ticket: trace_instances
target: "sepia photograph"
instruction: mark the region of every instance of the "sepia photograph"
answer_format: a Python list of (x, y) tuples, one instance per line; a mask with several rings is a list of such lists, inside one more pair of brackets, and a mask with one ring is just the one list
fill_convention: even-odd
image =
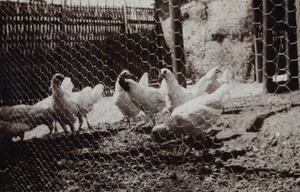
[(46, 191), (87, 192), (113, 191), (120, 192), (134, 191), (141, 192), (215, 192), (300, 191), (300, 73), (300, 1), (296, 0), (0, 0), (0, 192)]

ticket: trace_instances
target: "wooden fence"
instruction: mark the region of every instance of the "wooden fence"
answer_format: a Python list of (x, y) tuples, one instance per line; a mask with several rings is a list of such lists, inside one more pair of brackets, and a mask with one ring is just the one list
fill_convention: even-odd
[(116, 78), (122, 69), (127, 68), (138, 76), (147, 71), (155, 79), (157, 75), (157, 68), (161, 68), (163, 62), (171, 63), (170, 53), (163, 38), (160, 24), (154, 9), (148, 8), (120, 7), (116, 8), (93, 6), (66, 6), (50, 4), (43, 2), (34, 2), (28, 3), (0, 1), (0, 34), (1, 38), (0, 57), (0, 81), (0, 105), (10, 105), (18, 103), (33, 103), (49, 95), (50, 79), (54, 73), (59, 72), (67, 76), (71, 77), (77, 89), (101, 83), (108, 87), (113, 87)]

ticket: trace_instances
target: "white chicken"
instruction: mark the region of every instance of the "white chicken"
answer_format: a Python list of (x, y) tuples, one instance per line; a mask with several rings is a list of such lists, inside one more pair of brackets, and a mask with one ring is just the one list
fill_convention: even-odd
[(216, 74), (220, 72), (220, 70), (216, 67), (212, 69), (196, 83), (194, 87), (190, 90), (180, 86), (174, 74), (169, 70), (165, 68), (164, 67), (161, 71), (161, 76), (166, 82), (166, 102), (168, 110), (171, 112), (176, 108), (181, 105), (201, 95), (214, 92), (220, 85), (217, 81), (216, 78)]
[[(33, 105), (26, 105), (20, 104), (22, 105), (9, 106), (1, 107), (0, 110), (0, 120), (13, 124), (19, 123), (20, 124), (26, 124), (29, 128), (29, 130), (31, 130), (38, 126), (43, 124), (48, 126), (51, 132), (53, 131), (54, 113), (52, 106), (52, 101), (51, 97), (49, 97)], [(22, 133), (20, 132), (19, 136), (20, 136), (22, 140), (24, 137), (24, 132)]]
[(80, 129), (83, 121), (82, 115), (80, 112), (78, 103), (77, 103), (66, 97), (65, 92), (62, 90), (61, 85), (62, 81), (64, 80), (64, 76), (61, 74), (55, 74), (52, 78), (51, 85), (52, 89), (53, 103), (53, 109), (55, 113), (55, 118), (61, 125), (65, 133), (67, 133), (67, 130), (66, 125), (70, 126), (72, 132), (76, 131), (75, 130), (74, 124), (76, 121), (76, 117), (78, 117), (80, 126), (79, 127)]
[[(73, 92), (74, 85), (69, 77), (65, 77), (61, 85), (62, 90), (64, 90), (65, 94), (65, 96), (74, 102), (78, 104), (80, 112), (85, 118), (87, 123), (88, 128), (91, 128), (90, 124), (88, 121), (87, 115), (91, 110), (92, 112), (94, 104), (98, 102), (102, 97), (102, 92), (103, 94), (104, 87), (102, 84), (98, 84), (93, 88), (92, 88), (88, 86), (82, 89), (81, 91), (77, 92)], [(80, 124), (80, 129), (82, 125), (83, 124)]]
[[(33, 105), (35, 109), (30, 111), (32, 119), (34, 119), (35, 117), (36, 121), (34, 122), (39, 122), (43, 124), (47, 125), (48, 126), (50, 130), (50, 134), (54, 133), (56, 131), (57, 133), (57, 128), (55, 118), (54, 120), (53, 100), (53, 96), (51, 95), (46, 98)], [(73, 83), (71, 82), (71, 78), (67, 77), (65, 77), (61, 85), (61, 89), (64, 90), (66, 96), (69, 96), (72, 91), (74, 87)], [(33, 124), (32, 124), (33, 126), (35, 125)], [(41, 122), (46, 122), (44, 123)], [(44, 114), (44, 118), (43, 116)], [(54, 123), (54, 127), (53, 125)]]
[[(14, 134), (11, 135), (16, 135), (15, 132), (23, 141), (25, 131), (31, 130), (40, 125), (47, 125), (50, 130), (50, 134), (54, 132), (54, 128), (53, 124), (55, 120), (54, 116), (55, 114), (53, 108), (53, 97), (52, 95), (44, 99), (33, 105), (26, 105), (22, 104), (20, 105), (8, 106), (0, 107), (0, 120), (2, 120), (1, 124), (2, 128)], [(70, 81), (70, 78), (65, 78), (62, 83), (61, 87), (65, 92), (70, 93), (74, 86)], [(7, 128), (8, 124), (12, 127)]]
[(155, 126), (155, 120), (154, 115), (157, 113), (162, 111), (165, 107), (166, 106), (165, 99), (164, 91), (162, 87), (158, 89), (152, 87), (148, 87), (141, 85), (133, 80), (132, 81), (132, 77), (133, 75), (128, 71), (124, 71), (119, 77), (118, 82), (125, 92), (127, 92), (129, 97), (134, 104), (141, 110), (145, 113), (146, 117), (146, 123), (150, 118)]
[[(44, 118), (46, 120), (39, 122), (45, 122), (45, 126), (46, 124), (48, 126), (50, 130), (50, 134), (54, 133), (56, 131), (57, 133), (56, 121), (55, 123), (53, 104), (53, 99), (52, 95), (44, 99), (33, 105), (35, 110), (32, 110), (28, 113), (34, 114), (38, 116), (40, 116), (40, 118)], [(41, 117), (44, 115), (45, 115), (45, 117)], [(29, 116), (31, 116), (30, 114)], [(54, 127), (53, 125), (54, 123)]]
[(191, 90), (194, 96), (197, 97), (201, 95), (213, 93), (216, 89), (220, 87), (220, 84), (217, 82), (216, 77), (217, 79), (217, 74), (221, 72), (219, 68), (217, 67), (215, 67), (211, 69), (201, 78), (200, 79), (195, 85), (192, 90)]
[(30, 130), (30, 126), (24, 123), (18, 123), (10, 122), (2, 120), (0, 120), (0, 142), (10, 142), (13, 136), (14, 137), (19, 136), (22, 140), (24, 137), (24, 132), (25, 132)]
[[(28, 114), (29, 115), (20, 117), (13, 122), (19, 123), (23, 123), (29, 126), (31, 130), (40, 125), (46, 125), (49, 127), (50, 131), (50, 133), (53, 133), (54, 127), (53, 129), (54, 115), (54, 111), (52, 106), (40, 105), (33, 105), (31, 109), (28, 112)], [(24, 132), (23, 135), (21, 137), (22, 140), (24, 137)]]
[[(91, 110), (92, 112), (94, 104), (98, 102), (102, 97), (103, 89), (104, 91), (104, 87), (102, 84), (98, 84), (93, 88), (92, 88), (88, 86), (83, 89), (79, 92), (71, 92), (70, 96), (68, 98), (72, 101), (78, 104), (79, 109), (80, 113), (81, 114), (85, 117), (87, 124), (88, 128), (92, 129), (91, 128), (90, 124), (88, 121), (87, 115)], [(81, 124), (80, 127), (81, 129)]]
[(183, 88), (185, 87), (180, 86), (175, 76), (169, 69), (163, 68), (160, 75), (163, 78), (165, 82), (165, 88), (166, 90), (165, 97), (167, 108), (171, 113), (176, 107), (177, 107), (181, 105), (194, 98), (194, 96), (190, 90)]
[(28, 113), (31, 108), (31, 106), (29, 105), (19, 104), (21, 105), (7, 106), (0, 107), (0, 120), (3, 120), (8, 122), (12, 122), (16, 119), (23, 116), (28, 116)]
[[(119, 108), (121, 112), (127, 120), (129, 128), (130, 130), (130, 118), (134, 118), (132, 119), (136, 122), (140, 120), (139, 116), (140, 117), (145, 115), (131, 100), (129, 97), (128, 93), (123, 90), (119, 83), (120, 77), (121, 76), (125, 73), (129, 73), (129, 71), (127, 70), (123, 70), (118, 77), (116, 81), (115, 87), (115, 91), (113, 97), (113, 101), (115, 105)], [(145, 73), (140, 80), (139, 84), (145, 86), (149, 86), (148, 77), (148, 73)]]
[(222, 84), (231, 82), (233, 79), (232, 68), (229, 66), (223, 73), (222, 77), (216, 80)]
[(212, 126), (218, 119), (222, 111), (223, 104), (230, 98), (230, 93), (229, 95), (230, 87), (228, 84), (224, 84), (212, 94), (204, 95), (191, 100), (175, 109), (167, 120), (163, 124), (155, 126), (152, 131), (152, 135), (155, 140), (159, 142), (173, 139), (182, 137), (183, 136), (188, 136), (191, 138), (192, 142), (187, 153), (186, 154), (183, 159), (185, 159), (187, 155), (196, 142), (200, 142), (203, 147), (204, 136), (205, 136), (204, 132)]
[(203, 95), (189, 101), (183, 105), (177, 108), (172, 112), (171, 116), (180, 114), (192, 116), (195, 114), (197, 114), (198, 110), (202, 110), (202, 107), (198, 105), (204, 105), (211, 108), (215, 109), (219, 109), (221, 110), (224, 104), (229, 100), (231, 96), (229, 92), (231, 88), (231, 85), (227, 84), (223, 84), (222, 86), (217, 89), (214, 93), (210, 94)]

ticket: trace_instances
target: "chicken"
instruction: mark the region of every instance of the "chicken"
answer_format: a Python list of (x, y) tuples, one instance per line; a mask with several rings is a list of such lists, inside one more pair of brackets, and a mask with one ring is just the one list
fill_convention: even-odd
[(220, 87), (220, 84), (217, 82), (216, 77), (217, 79), (217, 74), (221, 72), (219, 68), (218, 67), (214, 67), (205, 74), (195, 85), (192, 90), (193, 95), (196, 97), (200, 96), (200, 95), (213, 93), (216, 89)]
[(79, 117), (80, 129), (82, 125), (81, 114), (86, 120), (88, 128), (91, 128), (90, 124), (88, 121), (87, 115), (91, 110), (92, 112), (94, 104), (98, 102), (102, 96), (103, 91), (105, 87), (101, 84), (96, 85), (94, 88), (92, 88), (88, 86), (78, 92), (73, 92), (74, 85), (69, 77), (65, 77), (62, 83), (61, 82), (61, 87), (64, 92), (64, 94), (66, 98), (78, 104), (79, 110), (79, 114), (78, 119)]
[(220, 85), (217, 81), (216, 78), (216, 74), (220, 72), (220, 71), (217, 67), (212, 69), (205, 75), (205, 76), (201, 78), (191, 90), (189, 90), (179, 85), (179, 84), (173, 73), (169, 70), (165, 68), (164, 67), (161, 71), (161, 76), (166, 82), (166, 101), (168, 110), (171, 112), (176, 108), (181, 105), (201, 95), (214, 92)]
[(202, 110), (202, 105), (215, 109), (221, 110), (223, 106), (229, 99), (231, 97), (229, 92), (231, 88), (232, 87), (228, 84), (224, 84), (219, 88), (214, 92), (215, 93), (200, 96), (194, 99), (189, 101), (183, 105), (177, 108), (172, 112), (171, 116), (182, 115), (187, 115), (192, 118), (196, 117), (195, 118), (190, 120), (196, 122), (197, 114), (199, 110)]
[[(0, 108), (0, 118), (4, 123), (0, 124), (3, 126), (5, 125), (6, 127), (10, 125), (9, 131), (16, 133), (16, 131), (22, 140), (24, 139), (24, 135), (25, 131), (31, 130), (40, 125), (46, 125), (50, 128), (50, 133), (54, 133), (54, 125), (53, 127), (54, 120), (53, 99), (52, 95), (44, 99), (33, 105), (24, 105), (24, 104), (12, 106), (5, 106)], [(61, 88), (67, 92), (71, 92), (74, 86), (74, 85), (69, 83), (71, 78), (65, 78), (61, 87)], [(25, 128), (21, 128), (22, 125)], [(7, 130), (9, 128), (4, 128)], [(15, 129), (14, 127), (18, 127)], [(12, 134), (15, 135), (17, 134)]]
[[(40, 125), (44, 124), (48, 126), (50, 130), (50, 134), (54, 133), (56, 131), (57, 133), (56, 121), (55, 123), (54, 116), (53, 103), (53, 99), (52, 95), (51, 95), (35, 104), (34, 104), (30, 110), (28, 110), (28, 114), (26, 115), (29, 119), (23, 121), (28, 124), (31, 128), (32, 129), (39, 125)], [(70, 95), (74, 87), (74, 86), (69, 77), (65, 77), (61, 85), (62, 91), (63, 89), (66, 94), (66, 95)], [(55, 126), (52, 125), (54, 124)]]
[(61, 85), (62, 81), (64, 80), (64, 76), (61, 74), (55, 74), (52, 78), (51, 85), (52, 89), (53, 103), (53, 109), (55, 113), (55, 120), (59, 122), (61, 125), (65, 133), (67, 133), (67, 130), (66, 125), (70, 126), (72, 132), (76, 131), (75, 130), (74, 124), (76, 121), (76, 117), (78, 117), (79, 121), (79, 129), (81, 129), (81, 126), (83, 122), (83, 117), (81, 113), (80, 114), (79, 104), (66, 97), (65, 92), (62, 90)]
[(28, 131), (30, 130), (30, 126), (24, 123), (15, 123), (2, 120), (0, 120), (0, 142), (10, 142), (12, 138), (12, 137), (19, 136), (20, 136), (21, 139), (24, 138), (24, 132)]
[[(29, 126), (31, 130), (40, 125), (46, 125), (49, 127), (50, 131), (50, 133), (53, 133), (54, 111), (52, 107), (53, 106), (43, 106), (33, 105), (31, 109), (28, 111), (28, 115), (26, 116), (22, 116), (15, 120), (16, 123), (21, 123), (25, 124)], [(23, 135), (21, 137), (22, 140), (24, 137), (24, 132)]]
[(167, 141), (175, 138), (179, 138), (183, 136), (189, 136), (192, 141), (188, 151), (185, 155), (183, 159), (185, 159), (187, 154), (190, 152), (191, 148), (195, 146), (196, 142), (200, 142), (203, 147), (204, 138), (205, 134), (203, 133), (208, 129), (217, 121), (222, 111), (222, 108), (225, 102), (227, 102), (230, 97), (229, 90), (230, 92), (230, 87), (227, 83), (218, 88), (214, 93), (201, 96), (191, 100), (175, 109), (167, 120), (163, 124), (155, 126), (152, 131), (152, 135), (155, 140), (159, 142), (162, 141)]
[(141, 110), (145, 113), (146, 117), (146, 122), (150, 120), (150, 118), (155, 126), (155, 122), (154, 115), (159, 112), (160, 112), (164, 109), (166, 105), (165, 101), (165, 97), (163, 88), (155, 89), (157, 88), (143, 86), (131, 79), (133, 75), (131, 74), (127, 71), (122, 71), (124, 72), (120, 74), (118, 81), (119, 84), (128, 95), (132, 102)]
[(19, 118), (23, 116), (28, 116), (28, 113), (31, 108), (31, 106), (29, 105), (19, 104), (21, 105), (10, 106), (6, 106), (0, 107), (0, 120), (3, 120), (9, 122), (13, 122), (14, 120)]
[[(132, 119), (136, 122), (140, 120), (139, 117), (139, 115), (143, 116), (145, 114), (140, 114), (143, 113), (131, 100), (129, 97), (128, 93), (123, 90), (119, 83), (120, 77), (121, 76), (125, 73), (128, 73), (129, 75), (129, 71), (127, 70), (125, 70), (121, 72), (116, 81), (115, 87), (115, 91), (113, 97), (113, 101), (115, 105), (117, 105), (121, 112), (127, 120), (128, 122), (129, 130), (130, 128), (130, 118), (134, 118)], [(144, 78), (142, 77), (139, 83), (142, 84), (144, 84), (144, 86), (148, 83), (144, 82), (146, 81), (145, 77)], [(143, 75), (145, 76), (146, 73)]]
[[(34, 114), (37, 116), (36, 119), (38, 121), (42, 123), (42, 122), (46, 122), (42, 124), (44, 124), (48, 126), (50, 130), (50, 134), (54, 133), (56, 131), (57, 133), (57, 129), (55, 120), (54, 115), (55, 115), (53, 107), (53, 99), (52, 95), (44, 99), (33, 105), (35, 109), (36, 110), (31, 110), (29, 113), (29, 116), (31, 116), (30, 114)], [(41, 119), (45, 118), (44, 119), (44, 120)], [(55, 126), (52, 125), (54, 124)]]
[(85, 118), (89, 129), (91, 127), (88, 121), (87, 115), (91, 110), (92, 112), (94, 104), (98, 102), (102, 96), (102, 92), (103, 94), (104, 87), (102, 84), (98, 84), (92, 89), (90, 86), (86, 87), (79, 92), (71, 92), (70, 96), (68, 98), (72, 101), (78, 104), (79, 110), (81, 115), (82, 114)]
[[(12, 125), (16, 123), (22, 124), (26, 124), (29, 128), (30, 131), (39, 125), (40, 125), (44, 124), (48, 126), (51, 133), (53, 130), (54, 112), (51, 103), (51, 97), (49, 97), (33, 105), (18, 105), (7, 107), (9, 106), (1, 107), (0, 110), (0, 119), (12, 124)], [(24, 132), (22, 133), (21, 134), (21, 130), (19, 135), (23, 141), (24, 136)]]
[(165, 95), (166, 99), (165, 97), (167, 108), (171, 113), (176, 107), (177, 107), (181, 105), (194, 98), (194, 96), (190, 90), (183, 88), (185, 87), (180, 86), (174, 74), (169, 70), (165, 68), (164, 67), (161, 71), (161, 75), (160, 75), (164, 80), (166, 92)]
[[(39, 123), (44, 124), (48, 126), (50, 130), (50, 134), (54, 133), (55, 131), (57, 132), (56, 122), (54, 118), (53, 102), (53, 98), (52, 95), (51, 95), (46, 98), (33, 105), (35, 109), (30, 111), (31, 115), (28, 116), (32, 118), (31, 122), (32, 126), (36, 126), (41, 125), (37, 123)], [(61, 89), (64, 90), (66, 96), (70, 95), (74, 87), (74, 85), (69, 77), (65, 77), (61, 85)], [(55, 126), (52, 125), (54, 124)]]
[(232, 71), (231, 67), (229, 66), (223, 73), (222, 77), (216, 80), (220, 83), (223, 84), (225, 83), (228, 83), (233, 80), (233, 75), (231, 71)]

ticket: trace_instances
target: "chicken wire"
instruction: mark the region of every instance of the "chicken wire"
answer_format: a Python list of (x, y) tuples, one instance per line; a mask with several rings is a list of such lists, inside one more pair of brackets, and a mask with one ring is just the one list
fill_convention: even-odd
[[(159, 77), (162, 68), (172, 69), (172, 32), (168, 1), (155, 1), (154, 9), (121, 7), (117, 8), (101, 7), (66, 6), (32, 2), (28, 3), (1, 1), (1, 19), (3, 40), (1, 44), (1, 105), (33, 104), (51, 95), (51, 79), (56, 72), (70, 78), (74, 85), (74, 91), (79, 91), (88, 86), (94, 87), (98, 84), (104, 85), (103, 96), (88, 115), (92, 129), (88, 129), (84, 122), (83, 130), (78, 130), (78, 122), (75, 123), (75, 132), (65, 134), (58, 124), (58, 133), (50, 134), (47, 126), (40, 126), (25, 133), (25, 140), (6, 138), (0, 142), (0, 190), (7, 191), (262, 191), (298, 191), (300, 171), (298, 154), (299, 124), (296, 120), (299, 113), (299, 92), (279, 95), (263, 93), (263, 85), (252, 82), (280, 78), (281, 72), (296, 64), (287, 61), (283, 68), (278, 61), (283, 57), (293, 61), (297, 59), (286, 55), (288, 51), (278, 47), (274, 40), (287, 49), (286, 41), (294, 45), (295, 40), (286, 40), (285, 32), (272, 32), (274, 41), (271, 46), (278, 52), (273, 73), (266, 71), (263, 62), (269, 58), (264, 52), (263, 26), (256, 14), (273, 17), (272, 10), (287, 10), (285, 1), (267, 1), (276, 7), (265, 14), (262, 2), (238, 1), (183, 1), (178, 5), (181, 10), (186, 72), (187, 88), (191, 89), (211, 68), (218, 66), (223, 72), (217, 80), (234, 82), (230, 91), (231, 99), (212, 113), (196, 113), (190, 127), (198, 127), (197, 122), (208, 125), (201, 143), (196, 142), (190, 152), (184, 157), (193, 141), (183, 133), (179, 136), (170, 134), (157, 140), (153, 134), (154, 125), (150, 123), (142, 124), (143, 120), (131, 123), (128, 129), (128, 121), (113, 102), (113, 96), (118, 77), (123, 69), (127, 69), (140, 79), (144, 72), (148, 72), (150, 86), (157, 87), (162, 83)], [(289, 91), (294, 90), (290, 82), (298, 79), (298, 73), (287, 71), (289, 78), (285, 82), (273, 81), (275, 90), (283, 86)], [(167, 122), (170, 117), (169, 112), (160, 112), (155, 117), (157, 126)], [(3, 107), (0, 111), (1, 122), (6, 120), (7, 116), (2, 117)], [(169, 121), (180, 127), (180, 121)], [(284, 18), (279, 18), (276, 23), (284, 22)], [(1, 124), (2, 134), (7, 127)], [(292, 30), (296, 29), (294, 24), (290, 23)], [(296, 11), (289, 11), (292, 16)], [(207, 99), (212, 102), (210, 94)]]

